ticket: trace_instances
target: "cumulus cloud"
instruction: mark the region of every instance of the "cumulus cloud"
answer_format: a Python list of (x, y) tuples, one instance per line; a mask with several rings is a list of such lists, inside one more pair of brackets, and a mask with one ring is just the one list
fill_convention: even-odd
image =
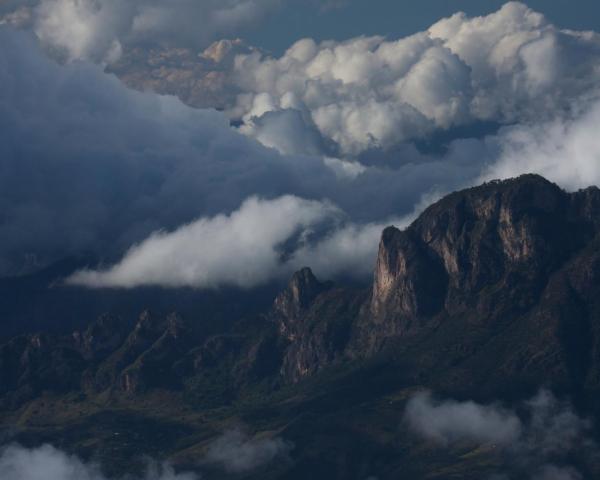
[(288, 456), (293, 447), (292, 443), (287, 442), (280, 438), (252, 438), (239, 429), (235, 429), (226, 432), (209, 445), (206, 457), (207, 462), (220, 464), (227, 472), (236, 473), (242, 473), (250, 471), (267, 464), (278, 458), (284, 458)]
[(579, 416), (567, 402), (561, 402), (548, 390), (541, 390), (536, 396), (520, 405), (518, 411), (505, 408), (497, 404), (482, 405), (471, 401), (436, 400), (429, 392), (418, 393), (409, 400), (404, 415), (407, 424), (415, 433), (448, 448), (457, 442), (469, 442), (475, 444), (492, 444), (504, 458), (507, 473), (499, 474), (491, 478), (509, 480), (513, 474), (519, 477), (524, 473), (534, 480), (575, 480), (583, 477), (571, 463), (574, 454), (583, 463), (597, 458), (598, 448), (592, 438), (592, 425), (590, 421)]
[[(599, 80), (600, 37), (597, 33), (560, 30), (522, 3), (509, 2), (497, 12), (484, 17), (469, 18), (463, 12), (440, 21), (426, 31), (398, 40), (388, 40), (382, 37), (360, 37), (342, 42), (329, 41), (318, 44), (310, 38), (298, 41), (280, 58), (269, 57), (258, 51), (237, 57), (234, 75), (242, 93), (230, 110), (231, 116), (243, 118), (250, 127), (244, 131), (263, 140), (263, 130), (277, 118), (272, 113), (292, 108), (301, 111), (308, 133), (317, 129), (322, 138), (335, 144), (341, 155), (357, 155), (371, 148), (388, 149), (403, 142), (421, 139), (436, 131), (486, 121), (507, 124), (551, 117), (572, 108), (572, 103), (598, 95)], [(273, 131), (265, 142), (277, 145)]]
[[(18, 446), (11, 446), (4, 449), (0, 452), (0, 477), (4, 480), (107, 480), (98, 466), (91, 464), (86, 464), (76, 457), (67, 454), (48, 445), (33, 449), (28, 449)], [(199, 480), (200, 476), (190, 473), (182, 473), (178, 474), (168, 465), (158, 466), (154, 465), (149, 468), (143, 480)]]

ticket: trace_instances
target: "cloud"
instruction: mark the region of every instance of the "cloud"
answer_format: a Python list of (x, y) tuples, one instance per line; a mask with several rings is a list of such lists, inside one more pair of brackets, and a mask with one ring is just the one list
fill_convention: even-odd
[[(228, 119), (217, 111), (190, 109), (174, 98), (132, 91), (94, 65), (81, 62), (60, 67), (45, 57), (32, 36), (0, 26), (0, 132), (0, 262), (0, 274), (19, 272), (24, 258), (34, 254), (39, 265), (82, 252), (92, 252), (110, 264), (157, 231), (171, 232), (198, 219), (209, 219), (221, 214), (228, 217), (249, 197), (257, 196), (268, 201), (287, 195), (336, 206), (345, 216), (338, 238), (346, 232), (349, 241), (356, 236), (357, 258), (374, 258), (378, 239), (374, 225), (384, 225), (412, 213), (417, 203), (432, 190), (446, 192), (481, 174), (481, 161), (473, 152), (481, 147), (467, 142), (451, 148), (444, 158), (429, 157), (412, 150), (400, 162), (370, 167), (354, 161), (310, 155), (288, 155), (264, 146), (230, 128)], [(340, 261), (340, 267), (328, 266), (326, 272), (354, 270)], [(311, 246), (318, 245), (315, 240), (298, 251), (298, 259)], [(334, 238), (332, 228), (321, 231), (328, 238)], [(374, 260), (370, 260), (358, 271), (365, 272)], [(282, 271), (278, 266), (271, 275), (276, 278)], [(349, 256), (352, 249), (348, 242), (345, 250)], [(314, 252), (324, 251), (327, 242)], [(308, 262), (318, 272), (320, 266)], [(319, 256), (328, 262), (330, 255)]]
[(229, 286), (248, 288), (263, 284), (275, 279), (285, 279), (305, 265), (314, 265), (316, 274), (325, 278), (346, 277), (362, 279), (371, 273), (381, 232), (390, 223), (405, 227), (409, 221), (405, 219), (379, 224), (358, 225), (347, 221), (347, 216), (337, 208), (326, 202), (311, 201), (292, 196), (284, 196), (271, 200), (264, 200), (254, 197), (249, 198), (232, 214), (200, 219), (169, 232), (157, 231), (138, 245), (133, 246), (117, 264), (105, 270), (85, 270), (77, 272), (67, 279), (68, 284), (97, 288), (129, 288), (143, 286), (214, 288)]
[[(48, 444), (35, 448), (26, 448), (16, 444), (0, 448), (0, 479), (5, 480), (111, 480), (103, 474), (100, 465), (93, 463), (86, 463), (77, 457), (66, 453)], [(286, 459), (293, 448), (292, 444), (278, 437), (252, 438), (238, 428), (224, 433), (210, 443), (202, 462), (217, 465), (228, 473), (246, 473), (268, 464), (276, 459)], [(201, 480), (201, 475), (189, 472), (178, 472), (168, 463), (159, 464), (148, 460), (145, 474), (141, 477), (127, 476), (128, 480)]]
[(159, 229), (173, 229), (202, 215), (212, 215), (233, 210), (246, 198), (258, 193), (267, 198), (292, 193), (308, 197), (320, 197), (323, 184), (335, 182), (336, 176), (319, 158), (300, 158), (282, 156), (232, 131), (226, 118), (217, 112), (191, 109), (173, 98), (132, 92), (94, 66), (82, 63), (61, 67), (46, 59), (30, 36), (0, 27), (0, 121), (2, 140), (0, 144), (0, 273), (16, 268), (25, 253), (34, 253), (42, 263), (80, 251), (93, 251), (103, 255), (119, 255), (133, 244)]
[(411, 428), (426, 437), (446, 445), (452, 442), (466, 440), (484, 443), (496, 443), (507, 445), (517, 440), (521, 434), (521, 425), (519, 419), (514, 413), (498, 407), (479, 405), (473, 402), (460, 402), (450, 401), (440, 402), (434, 401), (430, 393), (421, 393), (412, 398), (407, 405), (405, 416)]
[(270, 201), (251, 198), (244, 202), (238, 210), (227, 216), (223, 215), (199, 220), (179, 228), (173, 232), (156, 232), (140, 244), (131, 248), (120, 263), (106, 271), (83, 271), (72, 276), (69, 282), (94, 287), (130, 287), (144, 285), (215, 287), (226, 285), (249, 287), (272, 280), (278, 270), (288, 276), (290, 267), (280, 260), (285, 252), (282, 245), (294, 236), (307, 237), (322, 221), (334, 219), (341, 214), (336, 208), (326, 203), (304, 200), (290, 195)]
[(166, 4), (157, 0), (135, 0), (124, 2), (116, 0), (28, 0), (19, 2), (10, 2), (0, 7), (5, 22), (21, 26), (29, 26), (46, 45), (67, 60), (85, 59), (100, 62), (110, 63), (116, 61), (124, 50), (138, 45), (159, 44), (203, 48), (223, 36), (234, 35), (245, 28), (251, 27), (271, 11), (279, 7), (281, 0), (178, 0)]
[(474, 444), (492, 444), (503, 457), (506, 472), (491, 478), (510, 479), (513, 474), (521, 478), (524, 473), (533, 480), (575, 480), (583, 477), (571, 463), (575, 457), (580, 462), (594, 461), (600, 451), (593, 440), (591, 422), (579, 416), (567, 402), (561, 402), (547, 390), (541, 390), (536, 396), (520, 405), (518, 410), (511, 410), (496, 404), (481, 405), (471, 401), (461, 402), (450, 400), (441, 401), (433, 398), (430, 392), (422, 392), (412, 397), (407, 404), (404, 417), (410, 429), (421, 437), (431, 440), (444, 447), (450, 447), (457, 442), (468, 442)]
[[(0, 477), (4, 480), (108, 480), (96, 465), (84, 463), (76, 457), (69, 455), (48, 445), (37, 448), (29, 449), (18, 446), (10, 446), (0, 451)], [(149, 468), (143, 480), (199, 480), (200, 476), (190, 473), (182, 473), (178, 474), (168, 465), (158, 466), (154, 465)]]
[[(492, 16), (470, 19), (460, 15), (444, 20), (424, 33), (396, 41), (365, 37), (341, 43), (301, 41), (277, 61), (253, 52), (228, 59), (237, 70), (247, 65), (248, 73), (239, 80), (247, 93), (238, 96), (237, 108), (246, 121), (239, 129), (231, 128), (227, 114), (190, 108), (173, 98), (131, 91), (96, 66), (82, 61), (60, 66), (47, 59), (33, 36), (0, 26), (0, 132), (0, 274), (20, 273), (25, 259), (34, 256), (39, 266), (79, 252), (93, 252), (109, 268), (87, 273), (85, 284), (133, 286), (146, 284), (212, 286), (231, 284), (248, 286), (279, 278), (295, 267), (310, 266), (322, 277), (340, 276), (367, 277), (373, 266), (380, 230), (391, 223), (402, 225), (419, 208), (420, 202), (492, 178), (536, 171), (570, 189), (598, 182), (598, 151), (594, 129), (600, 110), (593, 98), (597, 35), (560, 31), (520, 4), (510, 4)], [(248, 252), (223, 233), (226, 248), (196, 249), (189, 246), (220, 218), (229, 227), (247, 198), (260, 198), (264, 207), (288, 195), (296, 198), (297, 206), (316, 201), (324, 213), (298, 225), (279, 235), (267, 216), (261, 224), (264, 256), (248, 263)], [(578, 59), (572, 72), (555, 78), (550, 88), (514, 79), (532, 75), (524, 59), (516, 61), (506, 52), (519, 53), (542, 33), (556, 39), (559, 54)], [(519, 121), (485, 137), (467, 128), (442, 140), (425, 133), (453, 124), (466, 111), (467, 120)], [(460, 82), (434, 82), (438, 74), (410, 83), (406, 77), (433, 63)], [(435, 109), (397, 100), (396, 89), (430, 85), (433, 93), (410, 94)], [(468, 46), (489, 33), (495, 40), (484, 45), (492, 55), (481, 59)], [(492, 110), (474, 101), (485, 86), (487, 98), (499, 102)], [(235, 278), (231, 270), (234, 260), (249, 266), (248, 272)], [(444, 148), (428, 151), (412, 139)], [(460, 101), (449, 110), (447, 90)], [(150, 255), (157, 249), (164, 253), (177, 246), (173, 255)], [(469, 72), (467, 90), (460, 87), (465, 72)], [(188, 267), (175, 272), (169, 261)], [(323, 118), (332, 119), (331, 130), (323, 127)], [(539, 119), (528, 116), (539, 106)], [(434, 93), (442, 93), (438, 110)]]
[(293, 447), (291, 443), (285, 441), (278, 437), (272, 438), (252, 438), (239, 429), (235, 429), (227, 432), (212, 442), (207, 451), (206, 460), (211, 463), (220, 464), (227, 472), (236, 473), (242, 473), (250, 471), (267, 464), (278, 458), (284, 458), (288, 456)]
[[(327, 146), (333, 141), (342, 156), (354, 156), (373, 148), (389, 149), (403, 142), (423, 139), (434, 132), (484, 121), (505, 124), (551, 118), (571, 109), (574, 103), (598, 97), (599, 87), (600, 36), (596, 33), (560, 30), (522, 3), (510, 2), (489, 16), (469, 18), (462, 12), (440, 21), (425, 31), (397, 40), (388, 40), (382, 37), (360, 37), (341, 42), (328, 41), (318, 44), (309, 38), (298, 41), (279, 59), (266, 56), (258, 51), (237, 57), (233, 74), (241, 93), (236, 104), (230, 108), (230, 116), (243, 118), (248, 125), (269, 124), (275, 117), (273, 113), (292, 108), (302, 112), (306, 132), (317, 130)], [(271, 145), (279, 145), (272, 131), (265, 141), (262, 128), (248, 128), (244, 131)]]
[(593, 185), (600, 185), (600, 139), (597, 134), (597, 126), (600, 121), (600, 102), (593, 102), (582, 111), (570, 116), (543, 123), (517, 126), (505, 129), (499, 136), (498, 143), (500, 154), (498, 159), (484, 172), (483, 179), (512, 177), (529, 172), (536, 172), (568, 189), (573, 190)]

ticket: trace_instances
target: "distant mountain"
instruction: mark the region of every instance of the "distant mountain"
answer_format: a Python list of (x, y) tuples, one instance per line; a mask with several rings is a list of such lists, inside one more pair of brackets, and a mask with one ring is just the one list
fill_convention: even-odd
[[(143, 312), (133, 325), (105, 314), (87, 327), (68, 334), (48, 333), (19, 335), (0, 347), (0, 394), (3, 426), (20, 426), (11, 437), (26, 444), (49, 440), (88, 458), (113, 458), (108, 467), (117, 472), (132, 470), (131, 456), (148, 452), (188, 468), (201, 468), (206, 478), (442, 478), (487, 479), (505, 461), (492, 449), (476, 445), (442, 453), (401, 427), (405, 403), (417, 389), (426, 388), (448, 397), (516, 405), (543, 387), (573, 402), (580, 413), (600, 420), (600, 219), (600, 190), (595, 187), (569, 194), (537, 175), (526, 175), (515, 179), (493, 182), (452, 194), (431, 206), (405, 231), (390, 227), (383, 232), (371, 288), (343, 288), (317, 279), (308, 267), (296, 273), (268, 310), (223, 323), (221, 328), (203, 329), (185, 315)], [(241, 424), (261, 437), (282, 437), (296, 445), (287, 461), (250, 472), (221, 474), (200, 461), (219, 432)], [(573, 458), (578, 468), (596, 478), (600, 473), (600, 465)]]

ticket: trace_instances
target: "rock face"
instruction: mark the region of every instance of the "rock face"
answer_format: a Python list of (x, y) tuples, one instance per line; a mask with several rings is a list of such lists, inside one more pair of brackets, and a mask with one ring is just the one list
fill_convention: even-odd
[[(375, 321), (391, 317), (398, 319), (403, 316), (417, 318), (432, 316), (442, 312), (454, 314), (482, 303), (485, 299), (479, 294), (496, 286), (510, 287), (519, 281), (519, 289), (528, 288), (531, 292), (540, 291), (550, 274), (588, 243), (598, 232), (598, 215), (593, 213), (600, 203), (600, 190), (591, 189), (569, 195), (553, 184), (536, 175), (526, 175), (517, 179), (501, 182), (494, 182), (450, 195), (429, 208), (406, 230), (402, 232), (392, 227), (385, 230), (381, 241), (374, 282), (370, 311)], [(402, 332), (402, 326), (395, 329)]]
[[(388, 348), (403, 348), (413, 341), (433, 342), (437, 332), (446, 331), (446, 338), (436, 339), (452, 354), (438, 360), (444, 362), (456, 354), (458, 362), (476, 352), (482, 343), (500, 330), (508, 337), (521, 328), (522, 341), (530, 342), (529, 348), (522, 352), (519, 347), (501, 354), (505, 358), (507, 375), (522, 369), (519, 362), (537, 350), (540, 364), (528, 363), (531, 373), (548, 360), (566, 383), (575, 370), (567, 365), (580, 342), (587, 343), (583, 334), (566, 342), (562, 333), (565, 311), (575, 316), (593, 304), (589, 291), (596, 288), (589, 278), (595, 278), (590, 266), (595, 264), (594, 242), (598, 241), (600, 213), (600, 190), (592, 188), (570, 194), (539, 176), (527, 175), (515, 179), (491, 183), (452, 194), (428, 208), (417, 220), (404, 231), (389, 226), (382, 234), (370, 295), (354, 294), (351, 298), (358, 303), (349, 308), (351, 318), (344, 323), (344, 339), (333, 347), (327, 340), (327, 327), (340, 317), (340, 304), (349, 305), (351, 301), (341, 293), (316, 295), (312, 302), (293, 312), (293, 325), (312, 327), (293, 330), (282, 373), (288, 380), (295, 381), (341, 359), (370, 357)], [(587, 280), (575, 275), (572, 263), (586, 264)], [(431, 361), (441, 355), (439, 344), (424, 356)], [(568, 331), (572, 337), (576, 331), (592, 331), (579, 324)], [(291, 331), (284, 319), (282, 333)], [(587, 322), (598, 326), (600, 319)], [(327, 309), (338, 301), (336, 309)], [(573, 307), (582, 302), (586, 307)], [(481, 331), (484, 338), (474, 335)]]
[(322, 283), (317, 280), (310, 268), (304, 268), (294, 274), (286, 289), (275, 299), (273, 309), (278, 316), (279, 330), (282, 336), (293, 342), (301, 332), (303, 327), (301, 324), (305, 313), (315, 299), (322, 293), (331, 288), (332, 283)]
[(280, 373), (286, 381), (296, 382), (307, 376), (311, 375), (340, 358), (349, 342), (353, 322), (357, 315), (364, 299), (360, 292), (350, 291), (335, 288), (330, 282), (322, 283), (317, 280), (310, 269), (304, 268), (293, 276), (287, 288), (276, 298), (271, 316), (277, 326), (279, 334), (286, 341)]

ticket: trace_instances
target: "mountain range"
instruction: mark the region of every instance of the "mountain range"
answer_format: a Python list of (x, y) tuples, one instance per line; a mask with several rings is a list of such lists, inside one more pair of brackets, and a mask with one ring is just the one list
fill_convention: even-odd
[[(501, 405), (527, 423), (527, 404), (543, 390), (568, 406), (572, 415), (590, 420), (585, 444), (590, 447), (567, 449), (555, 458), (587, 479), (600, 476), (600, 460), (594, 446), (600, 432), (593, 426), (600, 416), (600, 189), (593, 187), (571, 193), (535, 174), (513, 179), (495, 181), (451, 194), (427, 208), (406, 230), (389, 227), (383, 230), (371, 285), (363, 287), (339, 285), (317, 279), (309, 267), (295, 273), (284, 290), (273, 295), (273, 285), (259, 292), (171, 292), (158, 305), (153, 292), (87, 292), (59, 285), (59, 279), (88, 260), (76, 261), (27, 277), (0, 280), (4, 306), (0, 360), (0, 420), (4, 439), (32, 447), (47, 442), (100, 464), (108, 473), (118, 475), (142, 469), (145, 455), (170, 462), (177, 468), (200, 471), (203, 478), (480, 479), (499, 474), (528, 479), (545, 461), (500, 447), (497, 442), (468, 436), (451, 443), (416, 433), (406, 413), (418, 392), (471, 405)], [(265, 461), (220, 464), (221, 452), (236, 439)], [(71, 319), (56, 327), (46, 321), (50, 314)], [(31, 310), (31, 298), (46, 298), (36, 309)]]

